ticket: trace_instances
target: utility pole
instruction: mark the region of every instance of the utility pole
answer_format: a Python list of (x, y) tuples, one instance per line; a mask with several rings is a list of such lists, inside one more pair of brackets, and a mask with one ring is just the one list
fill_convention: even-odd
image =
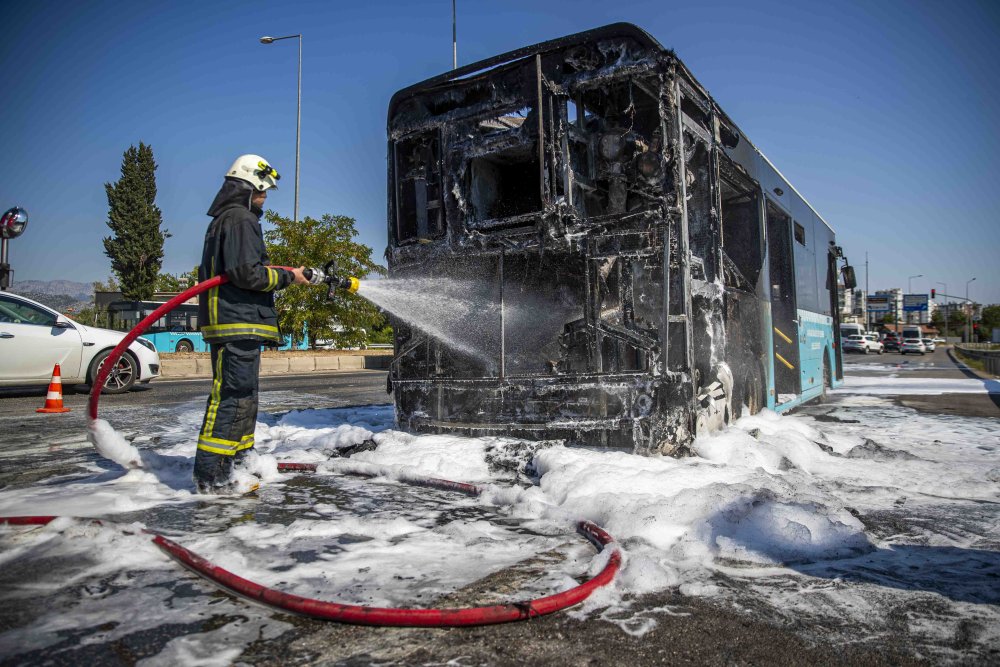
[(456, 0), (452, 0), (452, 25), (453, 47), (453, 69), (457, 69), (457, 23)]
[[(912, 276), (908, 277), (908, 288), (907, 293), (912, 295), (912, 278), (916, 278), (923, 277), (923, 274), (919, 274)], [(904, 301), (904, 312), (906, 312), (906, 317), (907, 323), (911, 323), (910, 311), (905, 311), (905, 298)], [(919, 324), (919, 318), (918, 321)]]
[(969, 289), (970, 283), (976, 278), (974, 278), (966, 283), (966, 290), (964, 310), (966, 315), (965, 319), (964, 334), (964, 341), (967, 343), (971, 343), (971, 323), (972, 313), (971, 302), (969, 296)]
[[(945, 311), (945, 331), (944, 338), (947, 338), (947, 334), (949, 326), (948, 325), (949, 310), (946, 304)], [(947, 284), (943, 282), (937, 281), (936, 284), (940, 284), (944, 286), (943, 295), (947, 296), (948, 289)]]
[(865, 269), (865, 296), (864, 300), (865, 306), (865, 311), (866, 331), (871, 331), (871, 318), (867, 300), (869, 293), (869, 264), (868, 253), (866, 250)]

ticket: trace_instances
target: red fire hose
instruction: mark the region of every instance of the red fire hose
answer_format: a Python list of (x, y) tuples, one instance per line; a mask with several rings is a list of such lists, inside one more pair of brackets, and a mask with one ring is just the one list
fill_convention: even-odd
[[(596, 576), (568, 590), (542, 598), (516, 603), (481, 607), (450, 609), (386, 608), (343, 604), (319, 600), (282, 592), (248, 580), (214, 564), (164, 536), (148, 531), (154, 544), (189, 570), (238, 595), (274, 608), (314, 618), (353, 624), (404, 627), (453, 627), (495, 624), (523, 620), (555, 612), (582, 602), (597, 589), (610, 583), (621, 566), (621, 555), (611, 536), (591, 521), (581, 521), (576, 529), (598, 547), (612, 546), (607, 564)], [(419, 482), (423, 486), (461, 491), (469, 495), (477, 495), (481, 490), (473, 485), (429, 478), (405, 480), (410, 483)], [(60, 517), (52, 516), (0, 517), (0, 523), (19, 525), (45, 525)], [(280, 470), (301, 470), (316, 469), (313, 464), (279, 463)]]
[[(99, 370), (91, 388), (88, 407), (88, 413), (91, 420), (97, 420), (99, 396), (109, 375), (126, 349), (155, 322), (179, 305), (205, 291), (228, 281), (227, 275), (223, 274), (200, 283), (167, 301), (138, 323), (119, 343), (106, 358)], [(286, 267), (269, 267), (273, 268), (288, 268)]]
[[(328, 602), (281, 592), (250, 581), (213, 564), (195, 553), (161, 535), (147, 531), (157, 546), (188, 569), (239, 595), (275, 608), (319, 619), (365, 625), (443, 627), (484, 625), (522, 620), (555, 612), (582, 602), (595, 590), (611, 582), (621, 566), (621, 556), (610, 535), (591, 521), (581, 521), (576, 529), (598, 547), (613, 546), (606, 566), (595, 577), (566, 591), (542, 598), (514, 604), (458, 609), (417, 609), (369, 607)], [(137, 324), (110, 353), (102, 365), (92, 386), (87, 412), (92, 420), (97, 419), (99, 396), (109, 374), (129, 345), (159, 319), (185, 301), (209, 289), (228, 281), (224, 274), (198, 284), (169, 300)], [(475, 485), (432, 478), (409, 477), (399, 481), (415, 485), (478, 495), (482, 490)], [(19, 525), (45, 525), (59, 517), (53, 516), (0, 517), (0, 523)], [(316, 471), (316, 464), (290, 463), (278, 463), (280, 471)]]

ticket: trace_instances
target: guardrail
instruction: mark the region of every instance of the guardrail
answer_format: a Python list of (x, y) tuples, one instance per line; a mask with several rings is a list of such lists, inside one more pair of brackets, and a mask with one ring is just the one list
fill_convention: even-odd
[[(374, 369), (383, 370), (387, 369), (392, 359), (392, 355), (350, 355), (267, 352), (261, 356), (260, 375), (299, 374), (317, 372), (344, 371)], [(212, 377), (211, 359), (208, 354), (171, 355), (165, 354), (161, 356), (161, 376), (166, 379)]]
[(995, 346), (988, 343), (967, 343), (955, 345), (955, 350), (965, 356), (982, 362), (989, 373), (1000, 376), (1000, 350)]

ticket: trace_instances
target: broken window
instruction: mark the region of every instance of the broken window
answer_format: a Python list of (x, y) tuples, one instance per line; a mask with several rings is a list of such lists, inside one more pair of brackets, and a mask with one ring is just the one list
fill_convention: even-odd
[(760, 216), (759, 187), (724, 157), (720, 161), (720, 180), (723, 262), (725, 285), (749, 292), (755, 292), (758, 279), (763, 262), (762, 233)]
[(569, 158), (574, 182), (573, 202), (582, 217), (596, 217), (630, 212), (650, 205), (663, 178), (662, 134), (657, 93), (658, 85), (655, 80), (642, 81), (626, 79), (599, 88), (578, 90), (572, 99), (566, 100), (565, 112), (568, 129)]
[(478, 222), (507, 218), (536, 212), (542, 208), (540, 173), (537, 151), (531, 145), (518, 147), (472, 159), (467, 172), (469, 183), (469, 201), (472, 207), (473, 221)]
[(437, 130), (418, 134), (396, 142), (394, 153), (396, 236), (397, 242), (427, 241), (445, 236), (445, 225), (440, 156), (440, 142)]
[(481, 223), (500, 222), (542, 211), (544, 185), (538, 148), (539, 136), (539, 122), (534, 107), (527, 106), (497, 115), (474, 121), (474, 127), (479, 136), (475, 143), (475, 154), (466, 161), (465, 184), (466, 198), (470, 207), (468, 221), (471, 227), (489, 227), (494, 225)]

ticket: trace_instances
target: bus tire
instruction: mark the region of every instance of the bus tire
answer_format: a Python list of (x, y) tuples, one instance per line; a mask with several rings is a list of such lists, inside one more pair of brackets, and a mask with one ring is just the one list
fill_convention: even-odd
[[(118, 394), (127, 392), (132, 388), (138, 378), (139, 370), (138, 363), (131, 353), (126, 351), (117, 362), (115, 370), (109, 375), (105, 383), (102, 393), (111, 394)], [(92, 385), (111, 349), (102, 352), (95, 357), (91, 364), (88, 374), (88, 384)]]
[(194, 351), (194, 347), (192, 342), (186, 339), (183, 339), (177, 342), (175, 349), (175, 352), (180, 353), (189, 353)]

